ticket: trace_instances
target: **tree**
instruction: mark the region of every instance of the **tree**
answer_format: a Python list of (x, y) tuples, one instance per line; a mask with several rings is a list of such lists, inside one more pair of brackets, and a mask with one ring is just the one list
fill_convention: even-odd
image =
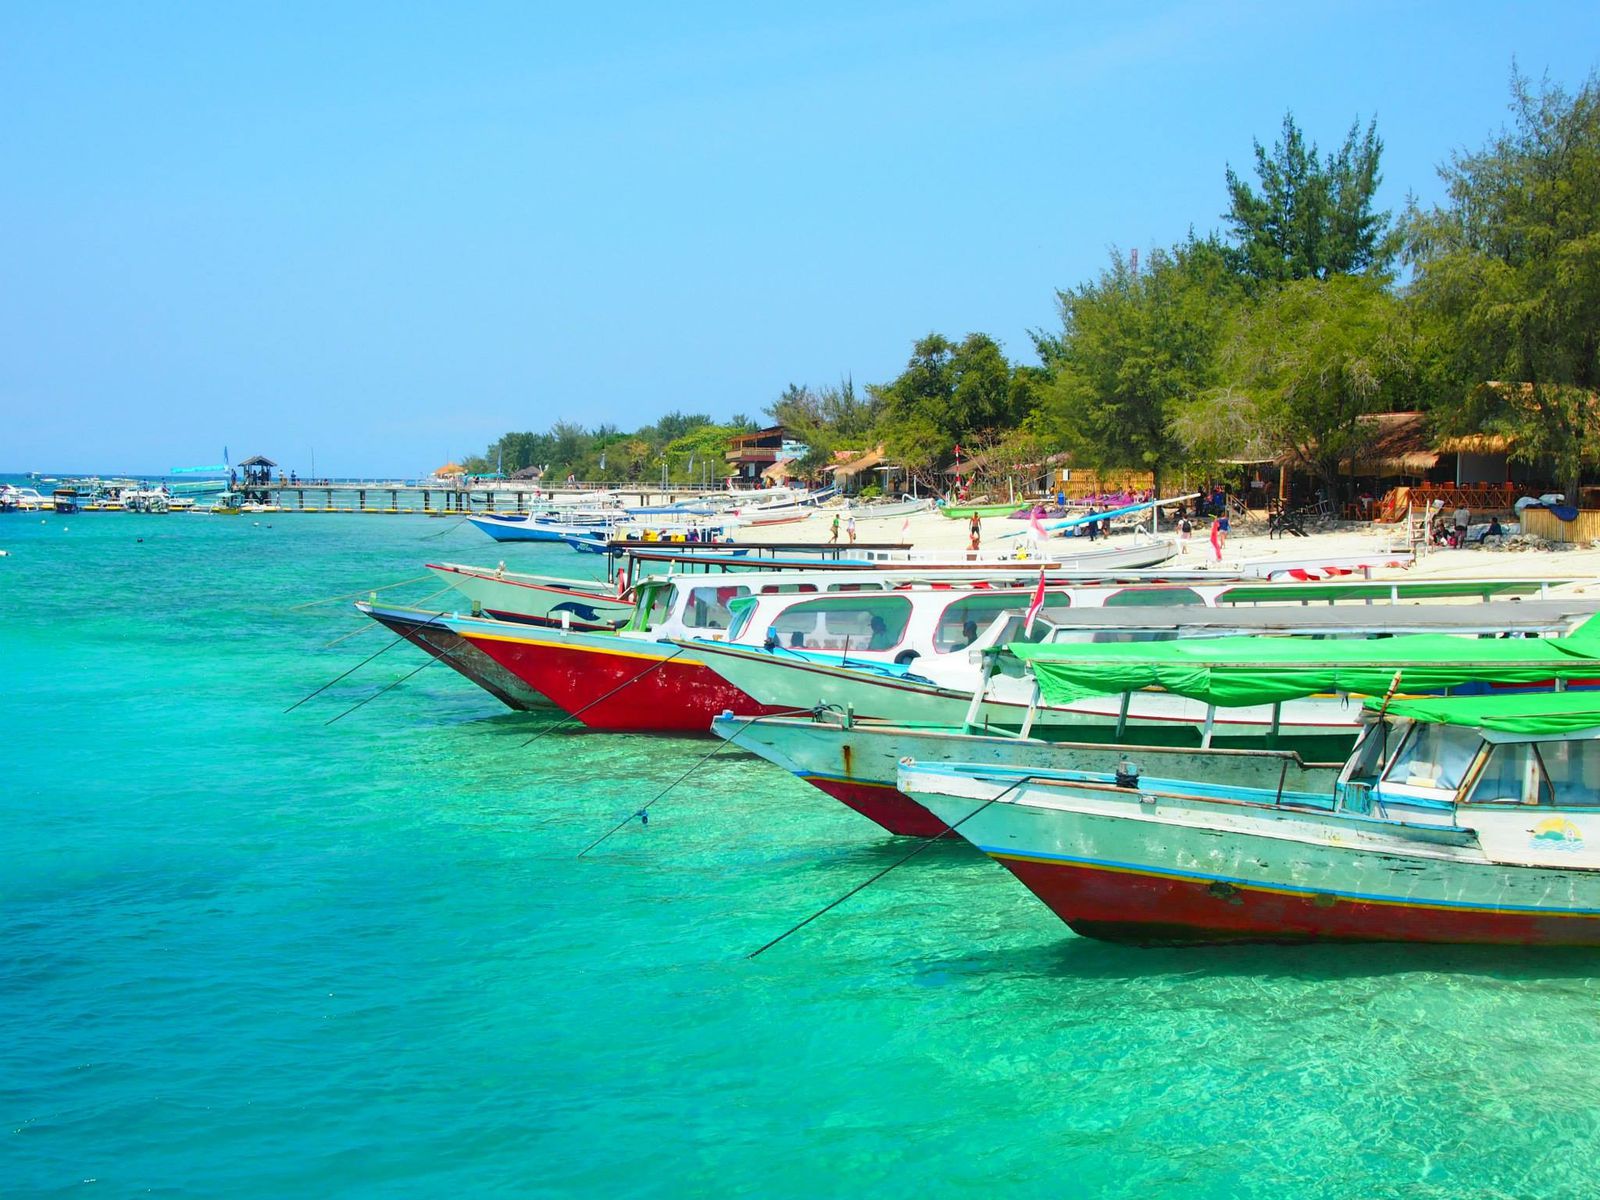
[[(1228, 355), (1232, 376), (1250, 403), (1243, 423), (1261, 432), (1268, 445), (1285, 449), (1304, 467), (1320, 476), (1331, 496), (1338, 493), (1340, 463), (1353, 460), (1369, 439), (1361, 417), (1387, 409), (1386, 400), (1413, 370), (1409, 331), (1400, 301), (1376, 278), (1342, 275), (1327, 280), (1303, 279), (1279, 287), (1243, 320)], [(1232, 403), (1228, 406), (1237, 425), (1240, 414)]]
[(1218, 354), (1237, 287), (1226, 268), (1220, 245), (1191, 238), (1170, 252), (1156, 251), (1141, 272), (1130, 258), (1114, 252), (1111, 265), (1095, 282), (1058, 294), (1063, 326), (1060, 336), (1035, 334), (1036, 347), (1051, 378), (1032, 423), (1034, 430), (1069, 448), (1079, 462), (1093, 467), (1151, 471), (1159, 492), (1163, 475), (1188, 459), (1188, 449), (1171, 427), (1180, 407), (1213, 387), (1218, 379)]
[(1362, 135), (1358, 123), (1353, 123), (1340, 150), (1320, 159), (1315, 143), (1308, 146), (1291, 113), (1284, 116), (1282, 136), (1269, 154), (1258, 141), (1253, 142), (1260, 194), (1228, 167), (1225, 175), (1230, 204), (1224, 216), (1236, 240), (1233, 259), (1237, 272), (1253, 281), (1270, 284), (1305, 278), (1326, 279), (1334, 275), (1387, 270), (1399, 247), (1390, 230), (1390, 213), (1373, 211), (1373, 201), (1381, 179), (1379, 165), (1383, 146), (1373, 120)]
[(935, 332), (916, 342), (904, 372), (889, 384), (867, 387), (869, 412), (878, 420), (886, 450), (920, 478), (951, 457), (955, 444), (998, 439), (1021, 424), (1034, 393), (1032, 382), (1018, 384), (1015, 370), (1008, 364), (998, 343), (986, 334), (971, 333), (958, 344)]
[(1536, 89), (1514, 69), (1510, 105), (1515, 123), (1475, 153), (1458, 154), (1439, 171), (1448, 188), (1448, 203), (1423, 213), (1415, 205), (1407, 212), (1407, 255), (1415, 267), (1414, 298), (1439, 329), (1446, 374), (1461, 400), (1438, 407), (1437, 421), (1444, 432), (1508, 434), (1518, 461), (1550, 460), (1560, 485), (1574, 497), (1583, 467), (1595, 461), (1600, 425), (1595, 394), (1600, 387), (1600, 86), (1592, 73), (1574, 96), (1546, 80)]
[(706, 481), (719, 483), (726, 474), (726, 451), (734, 431), (728, 426), (706, 423), (687, 431), (667, 444), (663, 449), (667, 464), (669, 477), (691, 483)]

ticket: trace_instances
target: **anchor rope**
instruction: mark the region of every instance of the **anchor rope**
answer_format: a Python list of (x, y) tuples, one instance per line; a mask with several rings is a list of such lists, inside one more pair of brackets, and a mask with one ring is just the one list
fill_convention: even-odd
[[(753, 720), (748, 720), (734, 734), (720, 741), (717, 746), (694, 763), (677, 778), (663, 788), (643, 806), (631, 813), (600, 837), (580, 851), (576, 857), (581, 858), (638, 817), (642, 824), (648, 824), (647, 812), (650, 807), (687, 779), (706, 762), (726, 748), (751, 727)], [(786, 717), (815, 712), (814, 708), (804, 708), (783, 711), (765, 715), (773, 717)]]
[(911, 859), (924, 852), (946, 833), (954, 831), (1033, 777), (1029, 775), (1021, 778), (988, 800), (953, 824), (948, 824), (935, 835), (914, 848), (908, 853), (752, 952), (746, 958), (752, 960), (879, 880)]
[(325, 726), (332, 724), (379, 697), (395, 687), (411, 678), (422, 670), (439, 661), (437, 657), (429, 656), (425, 661), (402, 677), (393, 681), (372, 695), (365, 698), (338, 715), (325, 722)]
[[(354, 630), (340, 636), (325, 644), (321, 649), (329, 649), (346, 640), (382, 627), (378, 621), (369, 621), (364, 623)], [(424, 604), (451, 590), (449, 585), (416, 601), (414, 607), (420, 607)], [(436, 616), (443, 616), (443, 611), (431, 615)]]
[(429, 579), (429, 574), (371, 588), (364, 588), (354, 592), (298, 604), (291, 607), (288, 611), (297, 611), (307, 608), (357, 597)]

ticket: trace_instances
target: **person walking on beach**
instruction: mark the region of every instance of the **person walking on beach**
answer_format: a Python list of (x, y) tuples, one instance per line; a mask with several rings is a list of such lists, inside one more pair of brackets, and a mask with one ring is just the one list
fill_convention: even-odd
[(1469, 509), (1463, 503), (1455, 509), (1453, 514), (1454, 538), (1454, 545), (1460, 547), (1465, 545), (1471, 514)]
[(1192, 532), (1192, 523), (1186, 514), (1180, 519), (1179, 528), (1179, 534), (1180, 554), (1186, 555)]
[(970, 549), (974, 551), (979, 550), (981, 538), (981, 521), (979, 513), (973, 512), (969, 524), (969, 541)]
[(850, 544), (856, 543), (856, 521), (853, 513), (847, 517), (846, 526), (847, 539)]
[(1222, 552), (1225, 541), (1226, 531), (1220, 518), (1213, 518), (1210, 531), (1210, 541), (1214, 551), (1216, 560), (1219, 564), (1222, 559)]
[(837, 543), (840, 529), (840, 517), (836, 512), (831, 520), (829, 541), (831, 545)]

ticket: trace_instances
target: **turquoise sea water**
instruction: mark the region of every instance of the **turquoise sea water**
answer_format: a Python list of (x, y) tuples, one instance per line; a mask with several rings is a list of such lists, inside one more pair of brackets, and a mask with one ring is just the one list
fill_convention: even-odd
[[(722, 752), (585, 860), (575, 853), (696, 764), (714, 743), (559, 731), (525, 745), (550, 718), (510, 712), (444, 667), (433, 665), (332, 725), (326, 723), (424, 661), (402, 644), (287, 716), (282, 710), (391, 640), (380, 628), (328, 645), (363, 624), (347, 605), (294, 606), (415, 576), (428, 558), (589, 573), (596, 561), (559, 548), (496, 547), (470, 528), (418, 516), (0, 515), (3, 695), (0, 1023), (0, 1193), (271, 1197), (493, 1195), (1504, 1197), (1600, 1195), (1600, 954), (1389, 947), (1136, 951), (1076, 938), (1005, 873), (960, 844), (933, 848), (753, 962), (747, 953), (902, 855), (909, 846), (750, 755)], [(436, 589), (422, 581), (384, 595), (419, 599)]]

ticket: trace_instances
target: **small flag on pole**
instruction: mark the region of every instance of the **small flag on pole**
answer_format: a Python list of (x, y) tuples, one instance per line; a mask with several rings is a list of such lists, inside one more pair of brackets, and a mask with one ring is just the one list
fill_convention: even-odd
[(903, 521), (901, 531), (901, 539), (902, 543), (907, 542), (910, 528), (910, 520), (908, 515)]
[(1030, 637), (1035, 620), (1043, 606), (1045, 595), (1045, 568), (1041, 566), (1040, 576), (1027, 612), (1023, 633), (1025, 637)]

